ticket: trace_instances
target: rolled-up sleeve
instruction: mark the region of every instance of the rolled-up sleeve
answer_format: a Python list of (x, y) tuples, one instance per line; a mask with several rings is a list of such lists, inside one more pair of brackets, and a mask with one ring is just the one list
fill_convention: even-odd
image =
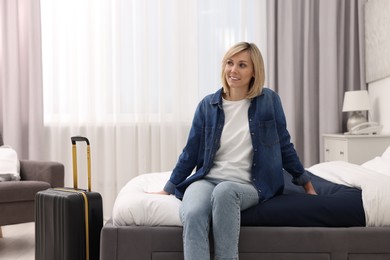
[(174, 194), (174, 192), (176, 187), (177, 186), (170, 181), (167, 181), (167, 182), (164, 187), (163, 190), (169, 193), (170, 194)]
[(306, 170), (304, 173), (299, 176), (294, 176), (292, 180), (293, 183), (297, 185), (303, 186), (308, 182), (309, 182), (311, 178), (310, 179), (310, 175), (309, 175)]

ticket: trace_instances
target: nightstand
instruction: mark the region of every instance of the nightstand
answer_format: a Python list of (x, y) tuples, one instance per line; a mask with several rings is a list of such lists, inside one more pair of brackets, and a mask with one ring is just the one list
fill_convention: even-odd
[(340, 161), (345, 161), (356, 164), (361, 164), (377, 156), (380, 156), (390, 145), (390, 135), (355, 135), (333, 134), (323, 134), (324, 144), (324, 162), (339, 160)]

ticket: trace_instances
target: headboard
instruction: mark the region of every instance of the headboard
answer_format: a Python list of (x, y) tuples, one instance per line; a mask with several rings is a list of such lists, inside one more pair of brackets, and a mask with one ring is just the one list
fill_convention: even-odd
[(378, 122), (384, 126), (381, 134), (390, 134), (390, 111), (390, 42), (390, 1), (384, 0), (370, 0), (365, 5), (365, 41), (366, 63), (366, 81), (368, 85), (368, 90), (370, 98), (370, 103), (371, 107), (369, 113), (369, 121), (373, 121)]
[(370, 0), (365, 5), (365, 35), (366, 71), (366, 82), (370, 83), (390, 76), (390, 5), (390, 1), (386, 0)]

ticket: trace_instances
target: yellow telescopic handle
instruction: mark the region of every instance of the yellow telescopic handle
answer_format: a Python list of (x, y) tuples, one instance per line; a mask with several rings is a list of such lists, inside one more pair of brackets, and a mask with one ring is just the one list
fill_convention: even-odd
[(87, 156), (88, 172), (88, 190), (90, 193), (91, 189), (91, 161), (90, 150), (90, 146), (88, 142), (87, 147)]
[(77, 167), (77, 161), (76, 148), (76, 144), (72, 144), (72, 150), (73, 166), (73, 185), (74, 189), (77, 189), (78, 187), (78, 181), (77, 176), (78, 178)]
[(90, 193), (91, 189), (91, 161), (90, 148), (90, 144), (89, 140), (85, 137), (79, 136), (73, 136), (75, 137), (71, 137), (72, 147), (73, 167), (73, 185), (76, 190), (78, 188), (78, 184), (77, 163), (77, 159), (76, 142), (79, 141), (85, 141), (87, 144), (87, 156), (88, 176), (88, 190)]

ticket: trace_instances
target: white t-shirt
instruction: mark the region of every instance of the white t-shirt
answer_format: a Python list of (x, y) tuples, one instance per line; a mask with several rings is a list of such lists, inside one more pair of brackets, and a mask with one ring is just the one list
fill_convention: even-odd
[(221, 137), (221, 145), (214, 158), (214, 164), (206, 178), (221, 180), (229, 180), (244, 183), (250, 183), (250, 174), (253, 155), (253, 150), (249, 127), (248, 116), (248, 111), (250, 104), (250, 100), (246, 99), (235, 101), (230, 101), (223, 99), (223, 106), (225, 117), (225, 122)]

